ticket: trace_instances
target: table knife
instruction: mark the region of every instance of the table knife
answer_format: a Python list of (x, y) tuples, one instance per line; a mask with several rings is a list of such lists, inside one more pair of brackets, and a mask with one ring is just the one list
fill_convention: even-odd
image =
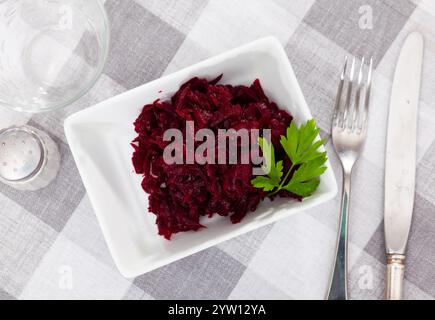
[(414, 200), (416, 161), (417, 125), (418, 108), (424, 46), (423, 36), (416, 31), (407, 36), (400, 53), (395, 71), (390, 100), (385, 165), (385, 190), (384, 217), (385, 239), (387, 259), (386, 287), (385, 298), (389, 300), (399, 300), (403, 298), (403, 286), (405, 267), (405, 260), (406, 248), (412, 219)]

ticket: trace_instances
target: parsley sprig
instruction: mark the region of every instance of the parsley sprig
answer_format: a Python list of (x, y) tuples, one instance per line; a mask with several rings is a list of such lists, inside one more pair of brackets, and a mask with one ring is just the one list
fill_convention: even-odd
[(262, 151), (266, 162), (262, 169), (268, 175), (255, 177), (251, 182), (254, 187), (262, 189), (270, 196), (277, 194), (280, 190), (286, 190), (290, 192), (303, 197), (307, 197), (313, 194), (317, 188), (320, 182), (319, 177), (325, 172), (326, 168), (325, 164), (327, 160), (326, 152), (320, 152), (318, 149), (325, 143), (322, 139), (315, 141), (320, 131), (316, 126), (315, 120), (311, 119), (298, 128), (294, 122), (291, 123), (286, 132), (286, 136), (281, 136), (280, 143), (292, 163), (285, 176), (283, 172), (283, 159), (275, 163), (275, 155), (274, 146), (265, 139), (260, 137), (258, 142)]

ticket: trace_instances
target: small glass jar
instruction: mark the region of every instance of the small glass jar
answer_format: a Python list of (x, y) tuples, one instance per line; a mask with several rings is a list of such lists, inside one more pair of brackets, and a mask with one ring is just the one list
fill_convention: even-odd
[(36, 128), (28, 126), (15, 126), (0, 131), (0, 181), (16, 189), (26, 191), (33, 191), (41, 189), (49, 185), (55, 178), (59, 170), (60, 164), (60, 156), (58, 148), (54, 141), (44, 132)]

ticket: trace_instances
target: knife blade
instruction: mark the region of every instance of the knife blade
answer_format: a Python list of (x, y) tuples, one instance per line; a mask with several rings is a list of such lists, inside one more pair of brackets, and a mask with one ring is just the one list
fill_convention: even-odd
[(390, 299), (400, 299), (402, 295), (402, 289), (405, 253), (412, 219), (414, 200), (416, 161), (417, 129), (417, 121), (424, 46), (423, 36), (417, 32), (412, 32), (406, 39), (401, 50), (396, 67), (392, 88), (389, 109), (385, 169), (385, 190), (384, 217), (385, 239), (388, 265), (386, 297)]

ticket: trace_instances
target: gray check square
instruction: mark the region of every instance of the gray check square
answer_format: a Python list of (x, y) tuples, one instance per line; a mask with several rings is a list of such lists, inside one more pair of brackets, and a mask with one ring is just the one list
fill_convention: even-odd
[(135, 2), (128, 0), (108, 0), (105, 5), (108, 14), (112, 32), (111, 37), (111, 46), (107, 63), (104, 72), (109, 76), (127, 89), (133, 88), (157, 78), (162, 74), (180, 46), (186, 36)]
[(36, 269), (40, 262), (55, 240), (58, 234), (56, 231), (13, 201), (0, 193), (0, 289), (0, 300), (8, 295), (18, 297)]
[(415, 200), (413, 220), (409, 240), (407, 252), (406, 273), (406, 278), (420, 289), (432, 296), (435, 296), (435, 251), (432, 249), (435, 248), (435, 205), (423, 197), (417, 194)]
[(433, 142), (426, 152), (422, 159), (418, 164), (417, 168), (416, 185), (417, 192), (430, 201), (430, 202), (435, 203), (435, 165), (434, 167), (435, 159), (435, 142)]
[(138, 3), (158, 17), (185, 34), (187, 34), (209, 2), (209, 0), (181, 0), (176, 1), (170, 0), (134, 0)]
[(208, 249), (143, 275), (135, 279), (134, 284), (156, 299), (223, 299), (227, 298), (241, 277), (246, 267), (242, 264), (224, 252), (214, 247)]
[(268, 225), (259, 229), (245, 234), (230, 240), (226, 241), (216, 246), (246, 266), (248, 265), (252, 258), (260, 247), (263, 241), (269, 233), (273, 225)]
[(383, 298), (385, 286), (385, 265), (366, 252), (363, 251), (349, 271), (348, 284), (350, 299), (357, 300), (371, 300), (375, 299), (378, 300)]
[(307, 25), (302, 22), (290, 39), (285, 48), (287, 54), (290, 60), (308, 105), (318, 125), (325, 134), (330, 132), (332, 116), (331, 117), (340, 76), (340, 71), (342, 68), (346, 51), (324, 36), (316, 30)]
[(375, 67), (382, 58), (414, 10), (417, 5), (407, 0), (389, 0), (385, 1), (373, 0), (358, 0), (354, 1), (342, 0), (317, 0), (305, 16), (303, 21), (317, 30), (352, 54), (360, 57), (373, 55)]

